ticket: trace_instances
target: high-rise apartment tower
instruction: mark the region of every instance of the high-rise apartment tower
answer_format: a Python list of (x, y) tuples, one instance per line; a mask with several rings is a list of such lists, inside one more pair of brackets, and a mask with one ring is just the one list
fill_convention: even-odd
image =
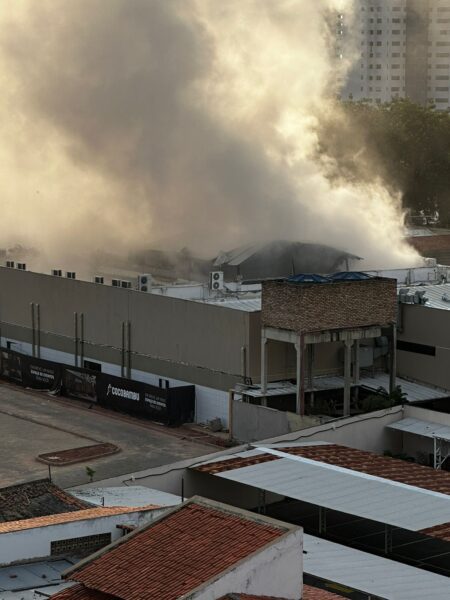
[(352, 60), (353, 66), (346, 80), (341, 82), (341, 97), (345, 99), (366, 100), (379, 103), (405, 97), (422, 104), (432, 103), (439, 109), (450, 109), (450, 0), (355, 0), (355, 14), (351, 16), (343, 13), (337, 15), (335, 54), (338, 61), (347, 59)]

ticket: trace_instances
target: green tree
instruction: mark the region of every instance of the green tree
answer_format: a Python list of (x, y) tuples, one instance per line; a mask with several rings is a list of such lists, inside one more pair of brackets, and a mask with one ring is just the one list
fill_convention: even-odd
[(422, 210), (426, 213), (439, 212), (442, 224), (450, 225), (450, 116), (448, 112), (435, 110), (433, 106), (421, 106), (404, 99), (376, 106), (366, 101), (341, 103), (342, 110), (337, 110), (321, 119), (318, 131), (319, 140), (318, 153), (334, 160), (325, 162), (328, 168), (328, 175), (334, 179), (343, 179), (355, 182), (372, 182), (380, 178), (391, 191), (401, 193), (404, 207), (416, 213)]

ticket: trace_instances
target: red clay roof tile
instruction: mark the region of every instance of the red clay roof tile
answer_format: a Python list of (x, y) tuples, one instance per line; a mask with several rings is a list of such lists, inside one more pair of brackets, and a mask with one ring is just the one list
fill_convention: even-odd
[[(381, 456), (370, 452), (333, 444), (290, 447), (276, 447), (280, 451), (356, 471), (446, 494), (450, 494), (450, 472), (432, 469), (428, 467), (389, 457)], [(263, 454), (255, 457), (247, 458), (240, 457), (197, 466), (196, 470), (212, 474), (278, 459), (275, 455)]]
[(239, 561), (283, 535), (289, 530), (289, 526), (278, 526), (266, 523), (255, 515), (250, 516), (231, 510), (213, 507), (196, 500), (182, 506), (156, 522), (133, 533), (115, 546), (72, 571), (68, 577), (92, 588), (130, 600), (173, 600), (185, 594), (218, 575)]
[[(303, 585), (303, 591), (302, 600), (342, 600), (342, 597), (328, 591), (310, 586), (311, 585)], [(235, 594), (233, 593), (223, 597), (219, 600), (283, 600), (283, 598), (270, 597), (244, 594)]]
[(157, 506), (148, 506), (144, 507), (98, 507), (70, 512), (14, 521), (0, 522), (0, 534), (5, 533), (54, 525), (103, 517), (113, 515), (117, 515), (161, 508)]
[(87, 589), (84, 585), (78, 584), (74, 586), (66, 589), (52, 596), (51, 595), (51, 600), (116, 600), (117, 597), (112, 596), (96, 590)]
[(438, 538), (444, 541), (450, 542), (450, 522), (446, 523), (421, 530), (420, 533), (422, 533), (429, 536)]
[(309, 585), (303, 585), (303, 595), (302, 600), (342, 600), (342, 597), (323, 589), (316, 588)]

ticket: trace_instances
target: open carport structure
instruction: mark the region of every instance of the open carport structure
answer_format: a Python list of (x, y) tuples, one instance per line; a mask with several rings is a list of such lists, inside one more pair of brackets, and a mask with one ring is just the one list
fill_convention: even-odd
[[(450, 575), (450, 473), (363, 451), (327, 443), (314, 442), (259, 447), (230, 456), (223, 460), (206, 462), (193, 467), (197, 471), (251, 488), (258, 488), (260, 501), (257, 509), (272, 516), (302, 525), (307, 533), (313, 533), (358, 548), (381, 554), (443, 574)], [(226, 495), (226, 488), (222, 484), (221, 490)], [(271, 503), (265, 501), (270, 495)]]

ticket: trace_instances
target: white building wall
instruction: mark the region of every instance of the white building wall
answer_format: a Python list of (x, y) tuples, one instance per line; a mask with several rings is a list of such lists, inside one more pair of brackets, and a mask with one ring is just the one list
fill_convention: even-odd
[(215, 600), (229, 593), (242, 593), (253, 595), (285, 598), (289, 600), (297, 600), (302, 597), (303, 561), (303, 530), (299, 529), (291, 532), (269, 547), (243, 561), (223, 575), (217, 580), (198, 589), (188, 596), (189, 600)]
[(0, 534), (0, 564), (7, 564), (17, 561), (21, 561), (50, 556), (51, 552), (51, 542), (56, 541), (100, 534), (111, 533), (111, 538), (113, 542), (123, 535), (123, 531), (116, 526), (120, 524), (138, 526), (153, 520), (162, 514), (165, 509), (159, 510), (141, 511), (116, 515), (111, 515), (90, 519), (46, 526)]

